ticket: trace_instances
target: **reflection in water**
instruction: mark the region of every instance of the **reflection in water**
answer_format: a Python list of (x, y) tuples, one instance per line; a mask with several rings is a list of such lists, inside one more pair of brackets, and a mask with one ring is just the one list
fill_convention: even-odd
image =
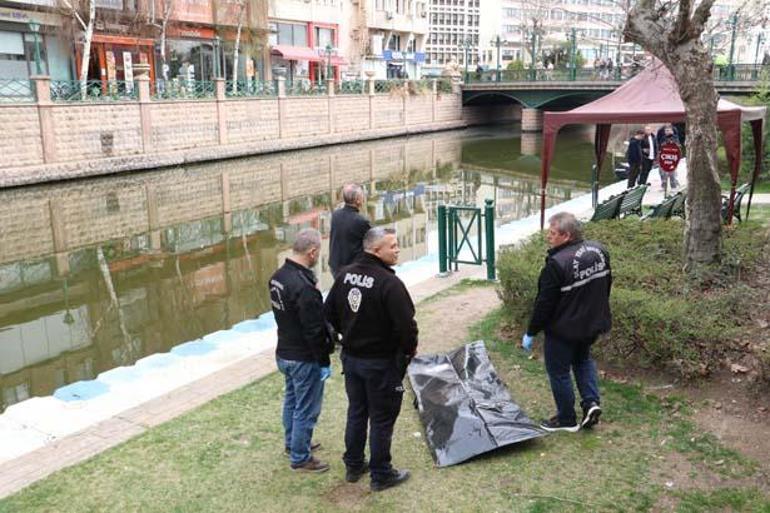
[[(137, 360), (269, 311), (266, 281), (287, 255), (296, 232), (310, 226), (323, 233), (322, 256), (318, 270), (324, 289), (332, 285), (327, 261), (330, 212), (339, 203), (339, 187), (350, 181), (362, 183), (368, 192), (367, 214), (374, 223), (397, 228), (403, 262), (426, 256), (438, 203), (483, 204), (484, 198), (495, 198), (499, 223), (535, 213), (539, 205), (537, 156), (522, 156), (518, 149), (520, 140), (506, 128), (449, 132), (209, 163), (123, 176), (0, 191), (0, 210), (4, 222), (0, 229), (0, 409), (30, 397), (50, 394), (57, 388)], [(550, 205), (587, 190), (587, 178), (558, 168), (548, 192)], [(572, 162), (590, 162), (591, 145), (579, 137), (566, 137)]]

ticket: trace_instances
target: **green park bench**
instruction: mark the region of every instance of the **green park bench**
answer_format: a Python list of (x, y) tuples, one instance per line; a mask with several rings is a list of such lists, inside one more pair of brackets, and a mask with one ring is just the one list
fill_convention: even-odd
[(686, 198), (687, 196), (685, 191), (682, 191), (675, 195), (677, 200), (673, 204), (671, 212), (671, 216), (677, 216), (683, 219), (687, 218), (686, 217), (686, 209), (685, 211)]
[(641, 218), (644, 219), (668, 219), (671, 217), (675, 204), (680, 201), (680, 197), (684, 195), (681, 191), (679, 193), (664, 199), (661, 203), (653, 207), (652, 211)]
[(622, 201), (620, 205), (617, 217), (625, 217), (632, 214), (642, 217), (642, 201), (648, 187), (648, 184), (643, 184), (626, 191), (622, 196)]
[(614, 219), (618, 217), (623, 199), (626, 194), (625, 190), (623, 193), (611, 197), (597, 206), (590, 221), (596, 221)]
[[(733, 216), (738, 219), (739, 222), (742, 222), (741, 214), (742, 202), (743, 198), (750, 189), (750, 184), (746, 183), (737, 188), (735, 192), (735, 199), (734, 203)], [(726, 195), (722, 195), (722, 205), (721, 212), (722, 218), (726, 223), (727, 221), (729, 206), (729, 193)]]

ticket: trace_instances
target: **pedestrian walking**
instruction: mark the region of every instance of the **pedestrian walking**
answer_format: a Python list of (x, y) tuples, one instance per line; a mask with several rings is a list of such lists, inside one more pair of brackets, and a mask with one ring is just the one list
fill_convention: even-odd
[(276, 349), (277, 365), (285, 380), (283, 416), (285, 451), (289, 456), (291, 469), (301, 472), (321, 473), (329, 469), (329, 465), (316, 459), (311, 453), (321, 445), (312, 443), (312, 434), (321, 410), (324, 382), (330, 375), (331, 371), (329, 355), (333, 349), (334, 343), (324, 320), (322, 296), (316, 285), (317, 281), (312, 269), (318, 261), (321, 243), (320, 233), (313, 229), (306, 229), (299, 232), (292, 247), (292, 253), (270, 279), (269, 284), (270, 299), (277, 326), (278, 337)]
[[(661, 183), (661, 189), (666, 193), (675, 190), (679, 185), (677, 178), (677, 170), (675, 169), (669, 172), (665, 171), (662, 167), (659, 167), (659, 172)], [(674, 127), (670, 123), (662, 128), (663, 133), (660, 140), (660, 145), (661, 149), (665, 145), (673, 144), (680, 147), (679, 138)]]
[[(546, 369), (557, 410), (556, 415), (540, 424), (545, 430), (576, 432), (582, 428), (591, 428), (598, 422), (601, 412), (596, 366), (590, 354), (590, 348), (600, 334), (607, 333), (612, 325), (609, 301), (612, 279), (609, 254), (604, 246), (596, 241), (583, 241), (581, 226), (573, 214), (562, 212), (550, 217), (547, 238), (550, 247), (538, 283), (538, 292), (530, 322), (522, 341), (522, 348), (531, 351), (535, 335), (541, 331), (545, 332), (544, 356)], [(574, 406), (575, 398), (570, 371), (574, 376), (581, 397), (582, 419), (578, 424)]]
[[(410, 474), (407, 470), (396, 470), (391, 463), (391, 444), (394, 425), (399, 414), (404, 390), (403, 379), (408, 363), (416, 351), (418, 331), (413, 303), (406, 288), (391, 267), (397, 263), (400, 249), (394, 230), (376, 226), (368, 231), (363, 241), (364, 253), (338, 275), (325, 302), (326, 318), (342, 336), (342, 361), (348, 405), (345, 439), (346, 450), (343, 457), (347, 482), (356, 482), (369, 470), (371, 477), (370, 490), (380, 491), (402, 483), (408, 479)], [(370, 461), (366, 462), (364, 453), (369, 426)]]
[(335, 278), (341, 268), (351, 263), (362, 251), (362, 241), (364, 236), (371, 227), (370, 222), (359, 213), (365, 203), (365, 195), (362, 187), (357, 184), (345, 184), (342, 191), (344, 206), (334, 211), (331, 222), (329, 266)]
[(645, 132), (639, 128), (629, 140), (626, 156), (627, 162), (629, 165), (629, 170), (627, 182), (627, 188), (631, 188), (635, 186), (638, 175), (639, 176), (644, 156), (641, 145)]
[(653, 133), (653, 127), (647, 124), (644, 129), (644, 136), (641, 145), (643, 156), (641, 168), (638, 183), (639, 185), (646, 184), (647, 182), (650, 171), (657, 160), (659, 152), (656, 137)]

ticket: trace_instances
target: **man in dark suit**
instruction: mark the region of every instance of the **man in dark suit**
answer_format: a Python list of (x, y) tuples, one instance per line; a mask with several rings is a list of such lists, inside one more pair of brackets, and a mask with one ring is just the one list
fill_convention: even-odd
[(658, 145), (656, 137), (653, 133), (653, 128), (647, 124), (644, 129), (644, 137), (642, 140), (641, 145), (643, 156), (641, 170), (638, 183), (639, 185), (646, 184), (649, 173), (657, 159), (659, 154)]
[(362, 243), (364, 236), (371, 227), (370, 222), (359, 213), (365, 202), (365, 196), (362, 187), (357, 184), (346, 184), (343, 188), (343, 194), (344, 206), (333, 213), (331, 224), (329, 265), (335, 279), (341, 269), (353, 262), (356, 257), (363, 252)]
[(644, 155), (643, 154), (641, 144), (645, 133), (643, 129), (638, 129), (629, 141), (626, 157), (629, 165), (629, 170), (627, 188), (631, 188), (635, 186), (638, 175), (639, 176)]

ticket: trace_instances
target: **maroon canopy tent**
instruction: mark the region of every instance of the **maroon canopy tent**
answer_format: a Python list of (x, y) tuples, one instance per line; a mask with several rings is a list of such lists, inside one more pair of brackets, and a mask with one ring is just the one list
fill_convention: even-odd
[[(612, 123), (636, 123), (643, 124), (655, 122), (684, 122), (686, 118), (685, 109), (680, 97), (676, 83), (667, 68), (660, 61), (656, 61), (610, 94), (580, 107), (564, 112), (544, 112), (543, 143), (541, 166), (541, 229), (545, 221), (545, 192), (554, 151), (556, 135), (561, 128), (570, 124), (596, 124), (595, 139), (595, 154), (597, 170), (599, 173), (605, 156)], [(722, 132), (731, 175), (731, 191), (728, 209), (728, 223), (732, 220), (736, 183), (740, 166), (741, 150), (741, 122), (751, 123), (755, 152), (755, 163), (752, 176), (749, 209), (755, 182), (760, 170), (762, 159), (762, 136), (766, 107), (744, 107), (720, 98), (718, 105), (717, 122)]]

